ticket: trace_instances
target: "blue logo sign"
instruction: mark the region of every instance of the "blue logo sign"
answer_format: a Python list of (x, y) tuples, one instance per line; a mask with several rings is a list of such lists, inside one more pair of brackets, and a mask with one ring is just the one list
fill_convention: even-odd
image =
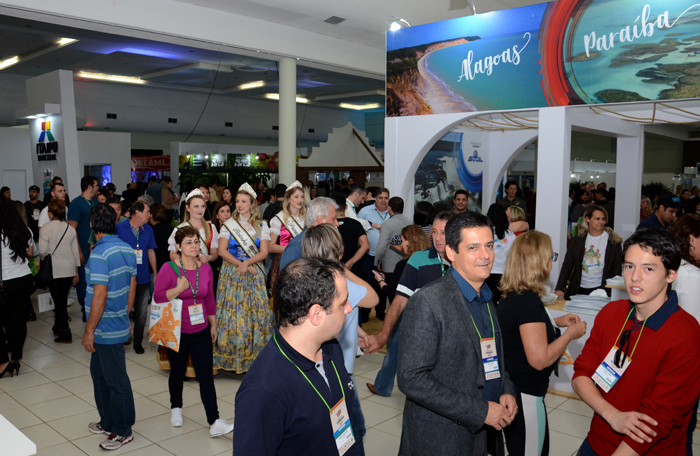
[(478, 154), (476, 150), (474, 150), (473, 155), (468, 158), (468, 162), (483, 162), (482, 158), (478, 156)]

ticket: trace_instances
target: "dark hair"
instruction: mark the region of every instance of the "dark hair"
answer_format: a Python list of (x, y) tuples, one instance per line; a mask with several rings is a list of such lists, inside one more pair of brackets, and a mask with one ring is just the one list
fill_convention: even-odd
[(604, 188), (600, 188), (596, 190), (595, 193), (601, 196), (605, 199), (607, 200), (609, 192)]
[(81, 192), (87, 191), (88, 187), (93, 186), (93, 184), (98, 180), (93, 176), (84, 176), (81, 180), (80, 182)]
[(0, 201), (0, 233), (7, 241), (12, 252), (11, 260), (16, 261), (19, 257), (23, 262), (28, 259), (27, 251), (32, 233), (27, 229), (27, 225), (23, 221), (14, 203), (8, 199), (4, 199)]
[(324, 259), (316, 258), (301, 258), (290, 263), (281, 271), (276, 284), (274, 301), (279, 312), (279, 322), (281, 326), (294, 326), (300, 324), (308, 315), (310, 308), (316, 304), (320, 305), (327, 313), (331, 313), (332, 305), (338, 294), (335, 284), (336, 275), (343, 276), (343, 269), (339, 263)]
[(441, 200), (434, 203), (433, 204), (434, 209), (435, 213), (438, 213), (446, 211), (452, 211), (452, 206), (450, 203)]
[(55, 220), (56, 219), (61, 221), (65, 221), (66, 215), (66, 206), (64, 200), (53, 199), (49, 202), (47, 211), (53, 215)]
[(623, 263), (627, 250), (632, 246), (637, 245), (644, 250), (651, 251), (654, 256), (660, 257), (667, 272), (670, 270), (678, 271), (681, 260), (681, 250), (673, 235), (665, 230), (658, 228), (652, 229), (643, 229), (636, 231), (624, 242), (623, 251)]
[(112, 196), (107, 199), (106, 204), (121, 204), (121, 198), (118, 196)]
[(689, 213), (684, 215), (673, 223), (667, 230), (671, 235), (675, 237), (680, 249), (682, 259), (691, 264), (698, 266), (699, 262), (695, 259), (691, 253), (690, 248), (689, 236), (700, 237), (700, 215), (693, 213)]
[(194, 237), (198, 238), (199, 234), (197, 229), (190, 225), (186, 225), (179, 228), (177, 228), (174, 239), (176, 244), (181, 244), (183, 240), (190, 237)]
[(53, 192), (57, 186), (63, 186), (65, 187), (63, 183), (52, 183), (52, 185), (50, 187), (50, 191)]
[(122, 215), (126, 214), (127, 212), (131, 212), (129, 211), (130, 207), (130, 202), (125, 200), (119, 202), (122, 208)]
[(390, 192), (388, 188), (382, 187), (377, 190), (375, 194), (374, 192), (373, 194), (375, 197), (382, 193), (388, 193), (386, 194), (390, 195)]
[(166, 222), (167, 220), (166, 210), (164, 206), (161, 204), (154, 204), (154, 205), (150, 207), (150, 210), (152, 218), (156, 220), (158, 222)]
[(8, 187), (6, 186), (2, 186), (4, 187), (0, 188), (0, 197), (6, 192), (12, 190)]
[(332, 195), (332, 199), (335, 201), (339, 208), (340, 209), (345, 210), (347, 206), (347, 203), (345, 194), (341, 192), (334, 192)]
[(147, 207), (147, 203), (137, 200), (138, 201), (132, 203), (129, 208), (129, 212), (132, 217), (136, 211), (140, 212), (144, 212), (145, 208), (146, 205)]
[(455, 191), (454, 198), (459, 195), (463, 195), (466, 196), (467, 199), (469, 199), (469, 195), (467, 191), (463, 189), (457, 189), (459, 190)]
[(211, 222), (216, 226), (217, 230), (221, 230), (221, 223), (216, 216), (218, 215), (219, 210), (223, 207), (229, 207), (230, 211), (232, 209), (231, 208), (230, 204), (223, 200), (219, 200), (221, 201), (217, 202), (213, 209), (211, 218)]
[(198, 183), (196, 188), (203, 188), (209, 191), (209, 186), (202, 182), (201, 182), (199, 183)]
[(404, 209), (404, 202), (402, 198), (398, 197), (393, 197), (389, 199), (389, 203), (388, 204), (391, 209), (395, 214), (399, 214), (403, 213)]
[(349, 194), (359, 193), (361, 194), (365, 194), (367, 191), (365, 187), (359, 184), (355, 184), (350, 190), (350, 192)]
[(694, 197), (687, 200), (685, 207), (685, 213), (696, 213), (698, 205), (700, 205), (700, 197)]
[(262, 191), (262, 202), (263, 204), (269, 202), (271, 198), (271, 194), (272, 195), (269, 189)]
[(414, 224), (424, 227), (432, 225), (435, 212), (432, 204), (426, 201), (421, 201), (416, 204), (414, 211), (413, 220)]
[(165, 177), (161, 178), (160, 182), (167, 184), (167, 183), (172, 182), (172, 179), (170, 177), (164, 176)]
[(433, 221), (433, 225), (436, 221), (444, 221), (448, 222), (453, 218), (455, 214), (450, 210), (445, 210), (447, 211), (442, 211), (436, 214)]
[(109, 198), (109, 190), (105, 187), (102, 188), (98, 190), (98, 195), (101, 195), (105, 197), (105, 198)]
[(498, 239), (503, 239), (505, 236), (508, 229), (509, 224), (505, 207), (499, 204), (495, 203), (488, 208), (487, 216), (493, 224), (495, 233)]
[(468, 211), (453, 216), (446, 225), (445, 230), (445, 239), (448, 246), (457, 253), (459, 253), (459, 245), (462, 240), (462, 233), (464, 229), (487, 227), (493, 230), (493, 226), (489, 218), (476, 212)]
[(372, 195), (376, 197), (379, 192), (380, 188), (376, 186), (371, 186), (373, 187), (367, 187), (367, 192), (372, 194)]
[(506, 190), (512, 185), (516, 185), (516, 187), (518, 187), (518, 183), (514, 180), (510, 180), (506, 181), (503, 188)]
[(572, 208), (574, 204), (580, 204), (581, 202), (581, 198), (585, 192), (584, 190), (579, 188), (575, 188), (574, 190), (573, 188), (574, 194), (574, 195), (572, 199)]
[(151, 182), (158, 182), (158, 181), (157, 177), (153, 176), (150, 176), (148, 179), (149, 184)]
[(105, 203), (98, 203), (90, 209), (89, 217), (92, 228), (95, 234), (100, 234), (109, 235), (114, 234), (116, 221), (116, 212), (112, 207)]
[(58, 181), (61, 181), (62, 183), (62, 178), (58, 176), (54, 176), (52, 179), (52, 184), (54, 184)]
[(283, 184), (277, 184), (274, 189), (274, 193), (277, 199), (278, 198), (283, 198), (286, 192), (286, 188), (288, 188)]

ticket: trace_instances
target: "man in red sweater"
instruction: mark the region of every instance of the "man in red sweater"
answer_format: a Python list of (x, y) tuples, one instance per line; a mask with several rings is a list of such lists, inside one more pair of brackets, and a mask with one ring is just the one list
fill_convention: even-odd
[(681, 259), (680, 249), (671, 235), (661, 230), (646, 229), (635, 232), (623, 245), (623, 274), (630, 299), (612, 302), (599, 312), (590, 336), (575, 363), (572, 385), (577, 394), (596, 412), (589, 432), (579, 451), (579, 456), (638, 455), (686, 455), (687, 429), (700, 392), (700, 326), (694, 318), (678, 306), (677, 294), (668, 287), (675, 280)]

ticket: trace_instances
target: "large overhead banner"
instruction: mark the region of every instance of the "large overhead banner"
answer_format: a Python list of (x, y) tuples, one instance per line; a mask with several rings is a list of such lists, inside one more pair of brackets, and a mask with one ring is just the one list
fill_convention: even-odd
[(665, 100), (700, 97), (700, 5), (687, 0), (670, 0), (648, 3), (631, 0), (561, 0), (553, 2), (471, 16), (402, 29), (387, 34), (387, 117), (415, 115), (655, 100)]

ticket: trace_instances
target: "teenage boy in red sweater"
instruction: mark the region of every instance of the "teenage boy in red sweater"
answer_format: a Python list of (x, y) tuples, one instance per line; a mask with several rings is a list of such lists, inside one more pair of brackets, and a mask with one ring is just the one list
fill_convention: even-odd
[(630, 299), (612, 302), (599, 312), (589, 338), (575, 364), (572, 385), (577, 394), (596, 412), (589, 432), (579, 451), (579, 456), (636, 455), (686, 455), (687, 431), (700, 391), (700, 324), (678, 305), (677, 294), (668, 287), (675, 280), (681, 259), (680, 249), (672, 236), (662, 230), (647, 229), (635, 232), (623, 245), (623, 274)]

